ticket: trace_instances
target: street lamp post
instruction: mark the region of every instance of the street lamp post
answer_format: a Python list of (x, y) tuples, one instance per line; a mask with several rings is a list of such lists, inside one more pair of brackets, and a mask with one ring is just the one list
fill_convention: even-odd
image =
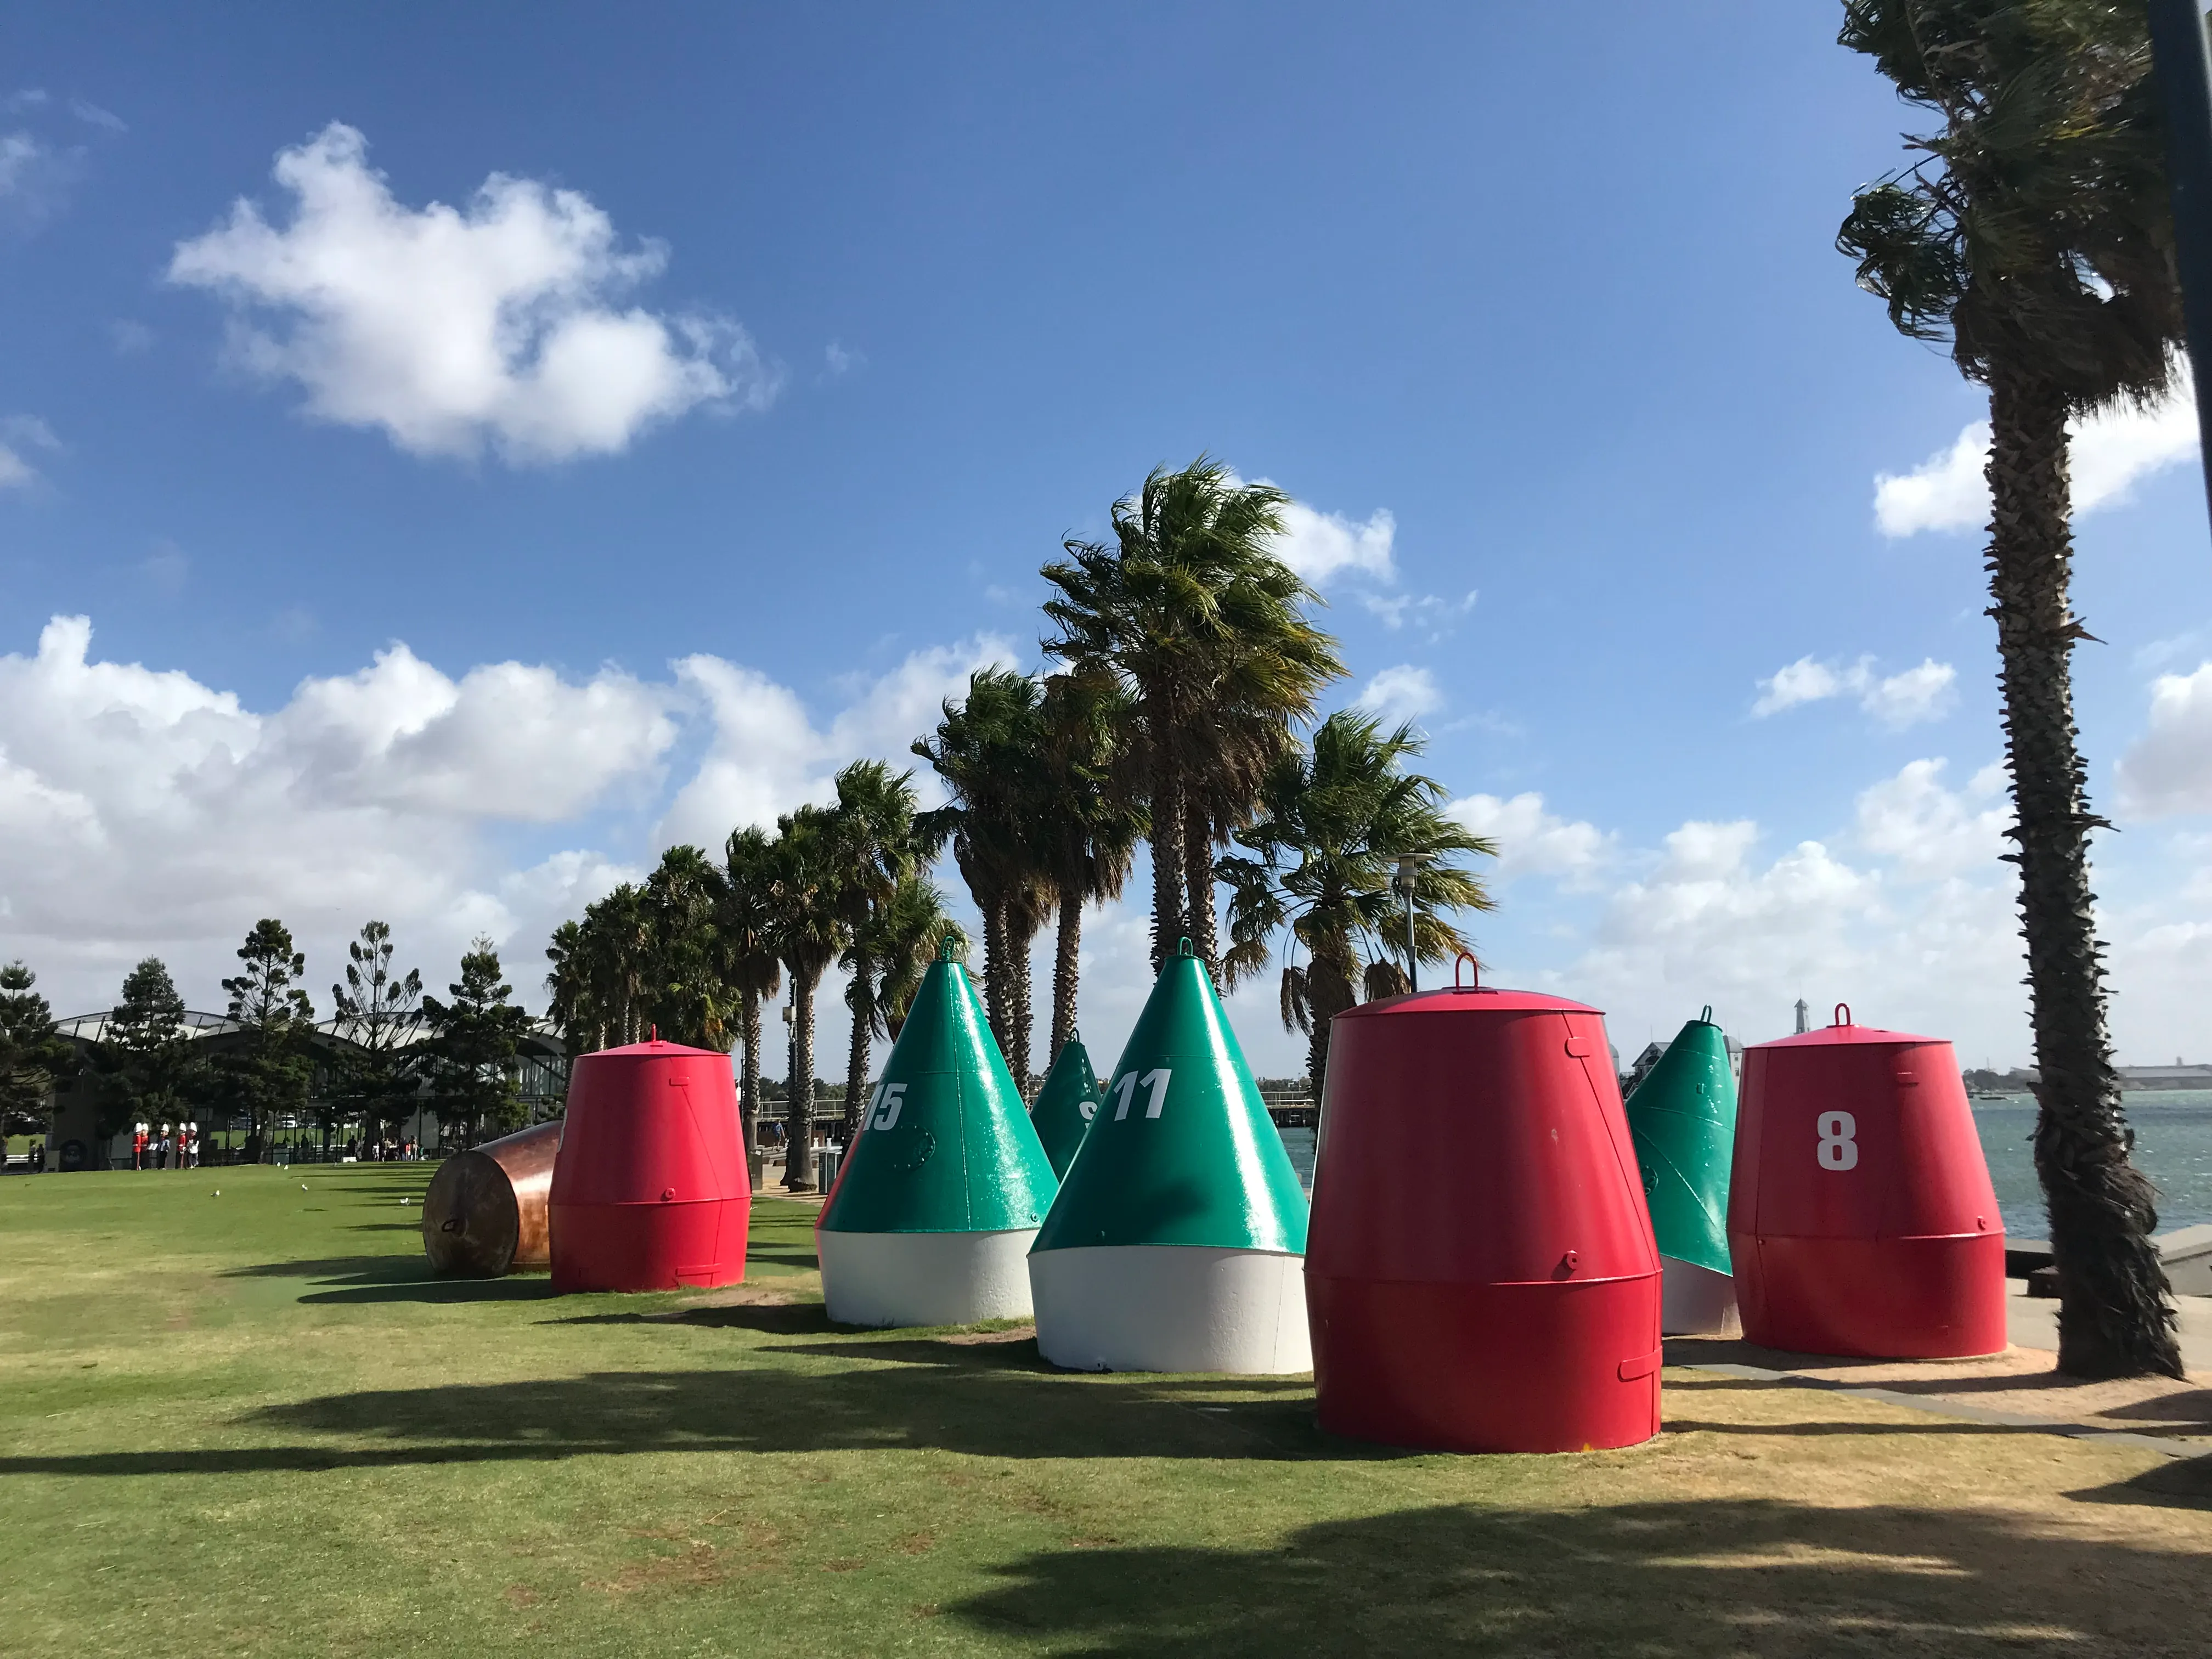
[(1403, 902), (1405, 914), (1407, 968), (1409, 992), (1418, 992), (1417, 950), (1415, 924), (1415, 901), (1420, 860), (1418, 855), (1408, 854), (1399, 857), (1393, 888)]

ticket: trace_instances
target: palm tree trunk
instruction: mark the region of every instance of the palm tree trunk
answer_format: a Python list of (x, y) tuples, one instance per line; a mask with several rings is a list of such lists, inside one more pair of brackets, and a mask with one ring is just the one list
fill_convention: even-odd
[(1054, 986), (1053, 1021), (1048, 1068), (1054, 1063), (1076, 1030), (1083, 902), (1079, 888), (1066, 884), (1060, 890)]
[(1008, 964), (1008, 1011), (1012, 1044), (1005, 1054), (1018, 1090), (1026, 1101), (1029, 1096), (1033, 1024), (1031, 976), (1031, 953), (1036, 926), (1035, 909), (1024, 902), (1019, 917), (1010, 916), (1006, 927), (1006, 954)]
[(1167, 733), (1155, 734), (1152, 781), (1150, 844), (1152, 868), (1152, 965), (1156, 975), (1176, 951), (1184, 930), (1186, 903), (1182, 866), (1184, 797), (1180, 771)]
[(816, 1188), (811, 1136), (814, 1102), (813, 982), (801, 974), (793, 974), (794, 1038), (787, 1110), (787, 1142), (784, 1188), (794, 1192), (811, 1192)]
[(855, 946), (853, 968), (856, 994), (851, 1026), (842, 1131), (844, 1146), (851, 1146), (857, 1132), (862, 1100), (867, 1088), (872, 1054), (872, 1024), (867, 1012), (872, 1006), (871, 994), (874, 982), (874, 965), (867, 952)]
[(1211, 816), (1201, 799), (1189, 795), (1184, 800), (1183, 853), (1185, 878), (1188, 886), (1187, 933), (1193, 942), (1194, 951), (1203, 962), (1218, 993), (1220, 983), (1214, 871), (1215, 842)]
[(984, 966), (983, 989), (987, 1020), (1003, 1055), (1010, 1041), (1006, 973), (1006, 919), (1005, 904), (996, 900), (978, 902), (983, 922)]
[(741, 1132), (750, 1185), (757, 1189), (761, 1184), (762, 1162), (758, 1142), (761, 1027), (759, 995), (755, 991), (747, 990), (740, 994), (740, 1042), (742, 1052), (739, 1097)]
[(1308, 1062), (1310, 1086), (1316, 1109), (1321, 1103), (1329, 1048), (1331, 1023), (1336, 1015), (1356, 1005), (1358, 1000), (1346, 963), (1317, 955), (1310, 960), (1307, 975), (1308, 995), (1311, 1022)]
[(2154, 1188), (2130, 1161), (2131, 1138), (2108, 1042), (2101, 963), (2088, 879), (2087, 834), (2106, 823), (2088, 811), (2071, 701), (2069, 665), (2072, 643), (2084, 633), (2069, 611), (2069, 487), (2064, 403), (2048, 388), (2026, 378), (1991, 377), (1992, 447), (1987, 472), (1994, 510), (1986, 562), (1997, 629), (2021, 888), (2021, 907), (2039, 1073), (2035, 1162), (2045, 1192), (2060, 1291), (2058, 1370), (2087, 1379), (2182, 1372), (2165, 1276), (2155, 1244)]

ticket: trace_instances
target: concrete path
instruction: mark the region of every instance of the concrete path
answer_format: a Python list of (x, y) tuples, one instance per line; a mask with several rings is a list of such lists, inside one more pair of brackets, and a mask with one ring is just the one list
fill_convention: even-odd
[[(2027, 1297), (2024, 1280), (2008, 1281), (2008, 1334), (2011, 1342), (2017, 1346), (2056, 1352), (2058, 1346), (2057, 1321), (2058, 1304), (2056, 1300)], [(2179, 1340), (2185, 1367), (2191, 1372), (2212, 1372), (2212, 1297), (2177, 1297)]]

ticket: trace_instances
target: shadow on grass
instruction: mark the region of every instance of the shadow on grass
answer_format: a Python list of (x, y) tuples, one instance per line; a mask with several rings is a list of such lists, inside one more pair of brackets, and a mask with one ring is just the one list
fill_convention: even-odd
[(1429, 1508), (1304, 1527), (1272, 1549), (1093, 1547), (1041, 1553), (994, 1569), (998, 1585), (945, 1607), (942, 1613), (1000, 1642), (1101, 1659), (1220, 1659), (1289, 1654), (1781, 1654), (1923, 1652), (1964, 1659), (2033, 1652), (2178, 1653), (2192, 1650), (2202, 1615), (2202, 1557), (2042, 1528), (2031, 1521), (1968, 1508), (1829, 1507), (1742, 1499), (1624, 1505), (1571, 1513), (1466, 1507)]
[(361, 1255), (253, 1265), (226, 1270), (223, 1278), (296, 1279), (330, 1287), (302, 1292), (298, 1300), (303, 1304), (367, 1304), (410, 1302), (440, 1304), (550, 1298), (550, 1281), (541, 1276), (511, 1275), (499, 1279), (437, 1279), (424, 1259), (403, 1255)]
[[(1211, 1405), (1212, 1390), (1243, 1387), (1248, 1379), (1077, 1376), (1039, 1370), (1030, 1342), (978, 1344), (858, 1340), (766, 1352), (862, 1362), (843, 1369), (767, 1366), (743, 1370), (603, 1372), (566, 1377), (333, 1394), (261, 1408), (240, 1420), (246, 1428), (331, 1437), (329, 1443), (0, 1458), (0, 1474), (31, 1472), (111, 1475), (191, 1472), (218, 1473), (544, 1460), (606, 1454), (933, 1449), (1006, 1458), (1158, 1457), (1269, 1462), (1390, 1460), (1409, 1454), (1323, 1437), (1314, 1426), (1310, 1392), (1303, 1386), (1284, 1397)], [(819, 1305), (699, 1310), (723, 1316), (820, 1321)]]

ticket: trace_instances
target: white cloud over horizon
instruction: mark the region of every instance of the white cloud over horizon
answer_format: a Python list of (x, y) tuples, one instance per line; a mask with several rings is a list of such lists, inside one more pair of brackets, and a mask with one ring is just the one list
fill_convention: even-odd
[(307, 415), (335, 424), (382, 429), (400, 449), (423, 457), (473, 458), (488, 447), (512, 463), (545, 463), (622, 451), (642, 431), (703, 405), (765, 409), (781, 384), (742, 328), (723, 318), (656, 314), (623, 298), (666, 267), (666, 247), (649, 240), (625, 248), (607, 214), (580, 192), (494, 173), (464, 207), (404, 205), (367, 161), (367, 141), (358, 131), (335, 121), (303, 144), (279, 153), (272, 174), (294, 199), (289, 222), (274, 225), (243, 198), (218, 227), (177, 246), (167, 272), (171, 283), (211, 290), (231, 306), (230, 359), (256, 377), (298, 386)]
[[(539, 665), (495, 662), (451, 676), (395, 642), (358, 672), (304, 679), (282, 706), (265, 714), (181, 671), (100, 659), (89, 618), (62, 616), (44, 626), (34, 653), (0, 654), (0, 838), (10, 853), (0, 878), (0, 957), (24, 957), (61, 1013), (106, 1005), (128, 966), (149, 953), (165, 957), (193, 1006), (216, 1006), (238, 940), (260, 915), (282, 916), (307, 950), (319, 1005), (351, 933), (372, 916), (388, 921), (434, 983), (477, 933), (501, 943), (512, 983), (532, 1006), (542, 1006), (543, 946), (551, 927), (684, 838), (717, 850), (729, 829), (827, 795), (836, 765), (866, 754), (914, 766), (925, 789), (934, 781), (904, 750), (974, 665), (1011, 659), (1001, 641), (919, 651), (880, 675), (848, 680), (835, 712), (817, 724), (797, 694), (733, 663), (694, 654), (653, 681), (608, 666), (581, 678)], [(696, 772), (666, 799), (687, 732), (705, 743)], [(516, 850), (551, 838), (553, 851)]]
[[(31, 653), (0, 654), (0, 957), (28, 959), (61, 1013), (104, 1006), (133, 961), (161, 954), (194, 1006), (216, 1006), (238, 940), (258, 915), (283, 916), (301, 940), (319, 1006), (351, 933), (372, 915), (392, 923), (407, 958), (441, 984), (470, 936), (491, 934), (525, 1000), (542, 1007), (543, 944), (551, 927), (682, 840), (714, 849), (730, 828), (826, 795), (836, 766), (866, 755), (912, 765), (926, 789), (933, 781), (906, 748), (975, 666), (1014, 660), (1007, 642), (987, 636), (915, 650), (879, 672), (847, 678), (819, 704), (745, 665), (695, 653), (649, 677), (609, 665), (585, 676), (511, 661), (448, 672), (395, 642), (356, 671), (313, 677), (266, 712), (177, 669), (101, 660), (87, 618), (54, 617)], [(1625, 1054), (1711, 1003), (1733, 1033), (1759, 1041), (1786, 1030), (1790, 1003), (1850, 1001), (1863, 1020), (1954, 1038), (1967, 1063), (2027, 1059), (2013, 867), (2003, 863), (2003, 772), (1990, 764), (1954, 783), (1943, 759), (1917, 758), (1859, 789), (1846, 819), (1808, 837), (1722, 810), (1644, 838), (1575, 815), (1534, 791), (1455, 799), (1447, 810), (1500, 848), (1482, 867), (1503, 907), (1472, 927), (1495, 980), (1557, 991), (1607, 1008)], [(2212, 837), (2201, 837), (2197, 881), (2174, 900), (2100, 917), (2112, 947), (2115, 1031), (2130, 1058), (2185, 1050), (2212, 980)], [(1121, 900), (1087, 913), (1083, 1024), (1103, 1064), (1115, 1053), (1150, 985), (1141, 870)], [(1230, 1000), (1253, 1066), (1269, 1076), (1297, 1071), (1304, 1041), (1279, 1030), (1272, 969)], [(2195, 714), (2197, 678), (2153, 693), (2153, 728)], [(820, 1051), (833, 1075), (844, 1024), (835, 980), (823, 987)], [(1048, 937), (1031, 961), (1040, 981), (1051, 973)], [(939, 877), (963, 912), (966, 901), (948, 866)]]
[(1884, 678), (1875, 672), (1872, 656), (1863, 656), (1853, 664), (1839, 665), (1820, 661), (1808, 654), (1759, 683), (1761, 693), (1751, 709), (1754, 718), (1765, 718), (1800, 705), (1846, 696), (1856, 698), (1863, 710), (1893, 730), (1941, 718), (1949, 713), (1955, 702), (1956, 668), (1929, 659), (1915, 667)]
[[(2129, 501), (2134, 483), (2197, 453), (2197, 430), (2192, 385), (2185, 362), (2176, 387), (2166, 398), (2142, 408), (2124, 404), (2069, 422), (2073, 512), (2077, 518)], [(1875, 495), (1875, 522), (1882, 534), (1894, 539), (1926, 532), (1979, 531), (1987, 526), (1990, 502), (1984, 473), (1992, 433), (1988, 421), (1967, 423), (1953, 443), (1905, 474), (1877, 474)]]

